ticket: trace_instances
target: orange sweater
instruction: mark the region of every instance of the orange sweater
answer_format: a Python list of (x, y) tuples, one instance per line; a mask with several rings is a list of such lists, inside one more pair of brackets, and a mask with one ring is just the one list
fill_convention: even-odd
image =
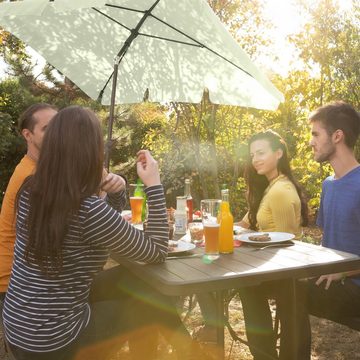
[(15, 170), (9, 181), (2, 204), (0, 216), (0, 292), (6, 292), (10, 277), (13, 259), (14, 246), (16, 235), (15, 227), (16, 221), (15, 216), (16, 210), (16, 206), (15, 202), (17, 193), (26, 178), (34, 172), (36, 163), (29, 156), (25, 155), (15, 169)]

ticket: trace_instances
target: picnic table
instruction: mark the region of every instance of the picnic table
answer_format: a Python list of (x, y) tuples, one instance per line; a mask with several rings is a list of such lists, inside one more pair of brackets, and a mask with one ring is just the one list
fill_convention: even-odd
[[(289, 301), (292, 305), (292, 310), (295, 314), (296, 298), (296, 280), (303, 278), (318, 276), (324, 274), (349, 271), (360, 268), (360, 256), (294, 240), (294, 245), (289, 247), (272, 247), (257, 251), (254, 247), (243, 245), (234, 249), (234, 253), (223, 255), (217, 260), (211, 263), (204, 262), (201, 257), (182, 258), (167, 260), (161, 264), (145, 264), (114, 258), (142, 279), (154, 287), (163, 294), (171, 296), (186, 296), (194, 293), (209, 292), (214, 292), (216, 296), (218, 329), (217, 334), (217, 343), (224, 350), (224, 310), (225, 292), (231, 289), (260, 284), (265, 281), (284, 280), (290, 281)], [(292, 349), (296, 350), (296, 326), (293, 322)], [(192, 252), (200, 253), (205, 250), (197, 248)], [(292, 321), (296, 321), (294, 315)], [(295, 353), (292, 359), (296, 359)]]

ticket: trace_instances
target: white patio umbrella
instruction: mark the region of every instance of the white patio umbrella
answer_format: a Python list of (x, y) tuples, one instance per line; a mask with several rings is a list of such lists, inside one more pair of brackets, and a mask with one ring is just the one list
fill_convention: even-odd
[(91, 98), (100, 100), (103, 105), (111, 105), (108, 137), (111, 142), (112, 124), (115, 104), (141, 102), (146, 91), (149, 101), (165, 102), (169, 101), (197, 103), (201, 101), (204, 89), (208, 88), (210, 101), (217, 104), (236, 105), (270, 110), (276, 109), (283, 96), (254, 64), (231, 36), (204, 0), (31, 0), (0, 4), (0, 25), (30, 46), (40, 54), (53, 66), (72, 81)]

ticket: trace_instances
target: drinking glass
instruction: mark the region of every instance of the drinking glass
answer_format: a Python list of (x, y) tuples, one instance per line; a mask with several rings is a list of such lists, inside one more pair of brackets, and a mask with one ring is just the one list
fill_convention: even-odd
[(219, 231), (220, 225), (218, 219), (220, 208), (221, 200), (215, 199), (206, 199), (201, 201), (200, 209), (201, 207), (202, 220), (204, 228), (205, 244), (205, 256), (210, 260), (215, 260), (219, 258)]
[(131, 222), (134, 224), (141, 224), (142, 222), (142, 212), (144, 200), (144, 185), (142, 184), (130, 184), (129, 188), (130, 192), (130, 204), (132, 215)]
[(203, 237), (204, 231), (202, 222), (191, 222), (188, 224), (188, 228), (190, 233), (191, 242), (195, 244), (199, 244), (203, 243)]

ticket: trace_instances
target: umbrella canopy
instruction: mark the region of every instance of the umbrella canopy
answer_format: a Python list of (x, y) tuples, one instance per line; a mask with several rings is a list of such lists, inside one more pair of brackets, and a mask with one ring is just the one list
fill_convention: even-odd
[(37, 51), (51, 64), (93, 99), (100, 99), (105, 106), (111, 103), (111, 83), (114, 71), (114, 58), (118, 69), (119, 83), (114, 90), (113, 98), (114, 103), (134, 103), (142, 101), (146, 91), (150, 101), (200, 102), (205, 88), (209, 89), (209, 97), (213, 103), (244, 106), (262, 109), (276, 109), (283, 96), (259, 70), (234, 40), (204, 0), (51, 0), (26, 0), (0, 4), (0, 25)]

